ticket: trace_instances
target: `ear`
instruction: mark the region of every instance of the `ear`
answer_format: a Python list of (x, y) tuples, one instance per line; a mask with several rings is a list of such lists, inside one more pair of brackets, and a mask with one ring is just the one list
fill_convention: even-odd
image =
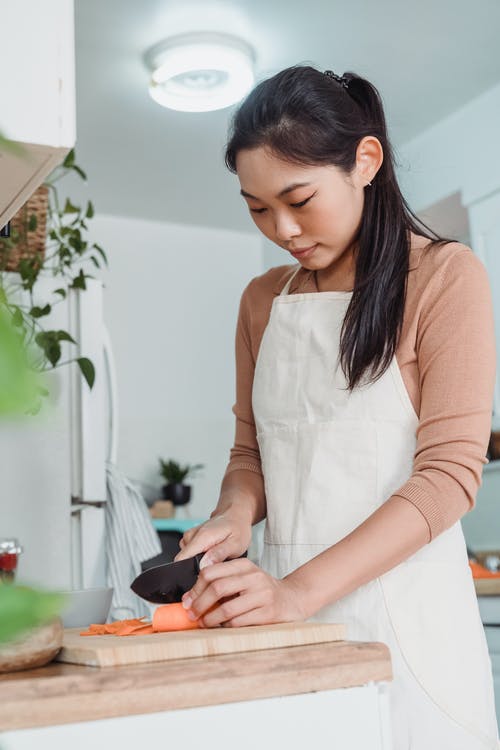
[(353, 177), (355, 178), (357, 184), (362, 188), (366, 187), (373, 179), (377, 173), (383, 161), (384, 156), (382, 146), (379, 140), (374, 136), (366, 136), (359, 142), (356, 152), (356, 164)]

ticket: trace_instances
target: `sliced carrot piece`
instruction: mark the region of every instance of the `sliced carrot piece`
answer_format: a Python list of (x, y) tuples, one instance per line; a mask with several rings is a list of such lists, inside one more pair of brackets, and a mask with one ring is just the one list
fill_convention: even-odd
[(118, 620), (111, 623), (99, 624), (91, 624), (87, 631), (80, 632), (80, 635), (94, 635), (117, 634), (117, 632), (126, 627), (140, 627), (151, 623), (144, 622), (144, 617), (140, 618), (137, 618)]
[(189, 619), (187, 611), (183, 606), (181, 602), (177, 602), (159, 606), (155, 611), (153, 615), (152, 627), (154, 632), (163, 632), (196, 629), (200, 628), (198, 619), (193, 621)]
[(154, 632), (152, 624), (146, 624), (142, 626), (131, 627), (129, 632), (120, 632), (119, 635), (126, 636), (140, 635), (153, 634)]

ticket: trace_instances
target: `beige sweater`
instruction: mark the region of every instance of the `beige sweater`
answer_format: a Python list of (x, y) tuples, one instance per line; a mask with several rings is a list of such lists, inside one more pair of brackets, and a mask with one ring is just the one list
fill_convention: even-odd
[[(404, 383), (419, 419), (416, 449), (412, 475), (394, 494), (415, 504), (429, 525), (429, 540), (452, 525), (474, 506), (481, 478), (490, 433), (495, 372), (495, 344), (492, 299), (488, 277), (484, 266), (467, 246), (457, 243), (436, 247), (413, 237), (403, 326), (396, 356)], [(291, 274), (297, 268), (296, 264), (274, 268), (251, 281), (242, 294), (236, 334), (236, 402), (233, 408), (236, 419), (235, 439), (225, 475), (237, 469), (246, 469), (262, 474), (251, 400), (255, 363), (274, 297), (280, 293)], [(289, 293), (318, 292), (315, 273), (301, 268), (292, 282)]]

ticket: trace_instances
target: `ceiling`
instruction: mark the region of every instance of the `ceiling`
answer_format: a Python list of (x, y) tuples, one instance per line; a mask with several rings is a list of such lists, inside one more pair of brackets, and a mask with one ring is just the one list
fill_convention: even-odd
[(75, 0), (77, 115), (77, 162), (88, 174), (88, 185), (71, 184), (71, 194), (77, 199), (92, 198), (97, 212), (256, 232), (240, 195), (237, 178), (224, 168), (223, 153), (229, 119), (237, 106), (208, 113), (184, 113), (167, 110), (154, 102), (147, 93), (148, 73), (142, 61), (143, 52), (162, 38), (187, 31), (216, 30), (240, 35), (256, 48), (258, 81), (292, 64), (303, 63), (341, 73), (350, 69), (370, 79), (382, 93), (392, 140), (396, 148), (500, 81), (500, 56), (498, 52), (499, 0), (421, 0), (417, 3), (400, 0), (212, 0)]

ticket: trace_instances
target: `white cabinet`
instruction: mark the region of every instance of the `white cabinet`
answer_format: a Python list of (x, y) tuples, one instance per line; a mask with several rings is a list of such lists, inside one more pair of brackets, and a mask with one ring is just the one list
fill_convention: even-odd
[(485, 626), (485, 631), (492, 665), (494, 684), (497, 720), (500, 727), (500, 626)]
[(4, 226), (75, 144), (76, 137), (75, 118), (74, 10), (72, 0), (16, 0), (2, 3), (1, 8), (2, 41), (0, 47), (0, 90), (2, 105), (0, 113), (0, 132), (7, 138), (20, 144), (24, 150), (22, 156), (0, 147), (0, 228)]
[(151, 745), (153, 738), (165, 738), (164, 746), (211, 750), (234, 746), (241, 750), (254, 750), (258, 748), (286, 748), (290, 750), (300, 750), (315, 745), (346, 750), (388, 750), (392, 748), (387, 687), (386, 683), (371, 683), (364, 686), (194, 708), (43, 728), (8, 732), (2, 734), (2, 750), (32, 750), (49, 747), (53, 750), (85, 750), (119, 745), (122, 750), (134, 750), (147, 744)]

